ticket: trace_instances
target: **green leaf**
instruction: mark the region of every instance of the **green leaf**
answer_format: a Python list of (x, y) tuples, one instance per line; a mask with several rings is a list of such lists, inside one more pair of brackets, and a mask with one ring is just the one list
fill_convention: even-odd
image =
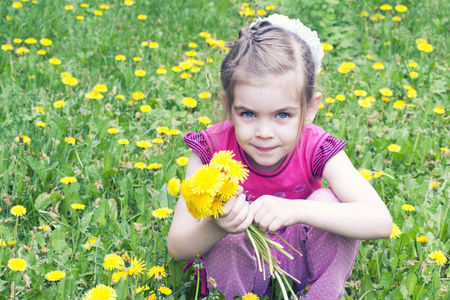
[(136, 199), (136, 204), (138, 209), (142, 214), (147, 206), (148, 206), (149, 202), (149, 198), (148, 193), (145, 187), (144, 186), (137, 190), (137, 191), (135, 195)]
[(52, 196), (46, 193), (41, 193), (37, 198), (34, 203), (34, 206), (36, 210), (45, 210), (53, 201)]
[(407, 290), (409, 295), (412, 295), (414, 291), (414, 288), (416, 284), (418, 279), (416, 274), (413, 272), (409, 272), (411, 273), (408, 273), (405, 284)]
[(51, 246), (56, 252), (60, 253), (66, 246), (67, 248), (67, 242), (66, 244), (64, 230), (62, 227), (59, 226), (53, 230), (51, 237)]

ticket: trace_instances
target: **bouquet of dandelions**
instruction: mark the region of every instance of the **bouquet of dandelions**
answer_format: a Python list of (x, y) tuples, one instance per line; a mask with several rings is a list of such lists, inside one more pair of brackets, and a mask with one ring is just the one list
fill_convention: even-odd
[[(186, 201), (187, 209), (195, 219), (209, 218), (217, 218), (225, 213), (224, 205), (229, 199), (237, 194), (240, 183), (243, 183), (248, 176), (248, 171), (241, 162), (233, 159), (234, 155), (231, 151), (221, 151), (214, 154), (209, 164), (201, 166), (191, 177), (184, 180), (181, 184), (181, 193)], [(283, 250), (283, 245), (273, 241), (263, 232), (253, 224), (245, 231), (254, 248), (259, 270), (265, 274), (265, 265), (268, 266), (270, 275), (276, 279), (280, 285), (285, 300), (289, 299), (286, 291), (285, 284), (289, 289), (295, 299), (297, 299), (285, 275), (300, 283), (297, 279), (281, 269), (278, 262), (271, 252), (271, 250), (276, 249), (291, 259), (294, 259), (290, 254)], [(276, 234), (278, 238), (301, 255), (298, 251)]]

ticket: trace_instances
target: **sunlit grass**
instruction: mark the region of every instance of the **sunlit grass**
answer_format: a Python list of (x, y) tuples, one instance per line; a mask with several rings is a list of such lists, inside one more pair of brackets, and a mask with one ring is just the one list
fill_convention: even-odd
[[(174, 262), (167, 251), (165, 242), (177, 196), (168, 193), (167, 184), (172, 178), (183, 179), (188, 149), (182, 138), (186, 132), (204, 130), (209, 123), (221, 120), (220, 64), (226, 53), (223, 42), (236, 40), (238, 29), (249, 24), (259, 14), (276, 12), (299, 18), (318, 33), (322, 42), (334, 46), (325, 55), (319, 88), (325, 99), (315, 122), (334, 135), (347, 141), (346, 151), (356, 167), (374, 186), (387, 205), (398, 228), (389, 239), (363, 242), (344, 296), (348, 299), (442, 299), (449, 289), (449, 240), (449, 108), (449, 58), (448, 19), (450, 4), (446, 1), (418, 1), (401, 3), (408, 9), (396, 8), (397, 2), (363, 1), (251, 1), (247, 7), (236, 1), (70, 1), (8, 1), (0, 2), (0, 137), (0, 205), (1, 209), (0, 254), (0, 298), (15, 297), (19, 299), (78, 299), (101, 284), (114, 289), (118, 299), (130, 298), (141, 299), (152, 294), (163, 299), (194, 299), (197, 284), (192, 268), (185, 274), (182, 269), (185, 263)], [(51, 271), (61, 271), (66, 274), (60, 281), (45, 279)], [(22, 258), (26, 263), (26, 268), (17, 265), (12, 258)], [(116, 253), (115, 260), (104, 261)]]

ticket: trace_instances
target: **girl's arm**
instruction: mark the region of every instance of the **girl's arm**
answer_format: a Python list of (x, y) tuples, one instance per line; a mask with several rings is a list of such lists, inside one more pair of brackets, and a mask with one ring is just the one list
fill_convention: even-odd
[[(218, 219), (207, 220), (207, 219), (198, 220), (192, 217), (187, 208), (184, 198), (180, 196), (174, 212), (174, 217), (169, 231), (167, 244), (169, 252), (175, 260), (183, 261), (195, 258), (198, 252), (200, 256), (205, 253), (218, 242), (230, 233), (239, 233), (245, 231), (251, 224), (253, 220), (253, 215), (250, 211), (250, 206), (245, 200), (245, 196), (241, 191), (238, 196), (232, 198), (226, 203), (225, 207), (226, 213)], [(194, 173), (202, 164), (201, 160), (198, 154), (192, 152), (189, 159), (186, 172), (186, 177), (191, 177)]]
[(263, 196), (257, 199), (251, 206), (255, 215), (254, 221), (263, 230), (274, 232), (281, 226), (288, 226), (301, 223), (332, 232), (346, 237), (358, 239), (375, 239), (388, 237), (392, 230), (392, 218), (387, 208), (377, 193), (367, 180), (356, 170), (344, 151), (340, 151), (325, 164), (323, 176), (337, 197), (343, 203), (333, 203), (309, 201), (295, 201), (278, 198), (271, 196)]

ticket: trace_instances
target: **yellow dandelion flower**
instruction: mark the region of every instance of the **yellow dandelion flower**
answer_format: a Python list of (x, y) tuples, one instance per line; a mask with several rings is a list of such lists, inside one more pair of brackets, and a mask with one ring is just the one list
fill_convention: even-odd
[(1, 49), (4, 51), (10, 51), (14, 49), (11, 45), (7, 44), (5, 44), (1, 46)]
[(154, 138), (152, 141), (152, 143), (156, 144), (160, 144), (164, 143), (164, 140), (160, 138)]
[(48, 60), (50, 61), (49, 62), (54, 65), (59, 65), (61, 64), (61, 60), (60, 60), (57, 58), (52, 58)]
[(234, 155), (234, 154), (231, 150), (228, 150), (224, 151), (216, 152), (211, 160), (209, 164), (210, 167), (216, 168), (222, 171), (225, 170), (227, 171), (233, 159)]
[(168, 218), (168, 215), (173, 213), (173, 210), (169, 208), (163, 207), (165, 208), (159, 208), (155, 210), (152, 212), (152, 216), (158, 219), (164, 219)]
[(205, 125), (209, 124), (211, 123), (211, 119), (207, 117), (199, 117), (199, 122)]
[(126, 56), (124, 55), (116, 55), (115, 58), (116, 61), (122, 61), (126, 60)]
[(73, 5), (67, 5), (63, 7), (65, 8), (64, 9), (68, 11), (73, 10), (74, 9)]
[(392, 19), (393, 21), (398, 22), (402, 20), (402, 18), (398, 16), (394, 16)]
[(182, 100), (182, 104), (189, 108), (193, 108), (197, 107), (197, 101), (194, 99), (190, 97), (184, 97)]
[(419, 73), (417, 72), (413, 72), (415, 71), (411, 72), (410, 71), (409, 76), (410, 78), (414, 79), (419, 77)]
[(376, 70), (380, 70), (385, 69), (385, 68), (384, 64), (380, 62), (377, 62), (373, 64), (372, 67), (372, 68)]
[(46, 225), (41, 225), (43, 226), (38, 226), (37, 229), (41, 230), (46, 231), (50, 230), (50, 227)]
[(274, 10), (276, 7), (273, 5), (268, 5), (268, 7), (267, 5), (265, 9), (268, 10)]
[(447, 111), (443, 108), (445, 107), (440, 106), (436, 106), (433, 110), (433, 112), (434, 112), (438, 114), (443, 114)]
[(51, 271), (47, 273), (46, 272), (45, 279), (48, 281), (53, 282), (57, 282), (64, 278), (65, 278), (66, 274), (64, 271), (60, 271), (58, 270), (56, 271)]
[(167, 131), (167, 135), (171, 136), (180, 134), (180, 131), (177, 129), (170, 129)]
[(393, 152), (400, 152), (401, 148), (399, 145), (395, 144), (391, 144), (387, 147), (388, 151)]
[(426, 244), (429, 240), (427, 237), (422, 235), (422, 236), (417, 237), (416, 240), (418, 242), (422, 244)]
[(402, 100), (396, 100), (393, 104), (393, 108), (397, 109), (401, 110), (399, 109), (404, 109), (406, 105), (404, 101)]
[(141, 169), (143, 169), (147, 168), (147, 164), (143, 162), (136, 162), (134, 165), (135, 168), (143, 170)]
[(132, 95), (133, 100), (140, 100), (145, 98), (145, 94), (143, 92), (137, 91), (139, 92), (134, 92)]
[(418, 67), (418, 63), (414, 61), (412, 61), (408, 63), (408, 66), (411, 68), (417, 68)]
[(402, 13), (407, 11), (409, 9), (404, 5), (396, 5), (395, 8), (395, 10)]
[(104, 84), (98, 84), (96, 85), (95, 85), (93, 89), (95, 92), (102, 93), (106, 93), (108, 90), (107, 86)]
[(142, 60), (142, 58), (140, 57), (133, 57), (133, 61), (138, 62)]
[(384, 4), (380, 6), (380, 9), (383, 10), (388, 11), (386, 10), (391, 10), (392, 8), (392, 6), (387, 4)]
[(8, 260), (8, 265), (7, 263), (8, 268), (14, 271), (18, 271), (23, 272), (27, 268), (27, 264), (25, 260), (21, 258), (13, 258)]
[(139, 260), (135, 257), (130, 259), (126, 254), (122, 255), (124, 262), (119, 268), (122, 271), (126, 273), (130, 276), (137, 275), (141, 274), (145, 269), (145, 265), (143, 261)]
[(136, 70), (134, 73), (136, 76), (141, 77), (145, 76), (146, 75), (146, 71), (142, 70)]
[(180, 166), (184, 166), (187, 165), (187, 164), (189, 160), (189, 158), (187, 157), (180, 157), (176, 159), (176, 163)]
[(215, 195), (219, 191), (225, 180), (225, 175), (219, 170), (213, 167), (208, 167), (210, 166), (202, 165), (197, 171), (192, 178), (192, 183), (194, 192), (199, 193), (206, 193), (211, 195)]
[(22, 47), (21, 47), (15, 50), (16, 55), (17, 54), (22, 55), (30, 52), (30, 50), (26, 48)]
[(241, 183), (243, 183), (247, 178), (249, 173), (248, 169), (244, 167), (244, 166), (241, 162), (236, 160), (232, 160), (228, 165), (227, 169), (225, 170), (230, 181), (236, 184)]
[(39, 127), (46, 127), (46, 123), (39, 121), (38, 122), (37, 121), (35, 125)]
[(182, 71), (181, 67), (177, 66), (175, 66), (171, 68), (172, 71), (177, 73)]
[(129, 144), (129, 140), (125, 139), (119, 139), (118, 142), (119, 144), (124, 145), (128, 145)]
[(150, 105), (143, 105), (140, 107), (140, 111), (146, 113), (150, 112), (152, 109)]
[(225, 200), (225, 196), (223, 196), (224, 200), (220, 199), (218, 200), (214, 198), (214, 199), (211, 204), (210, 211), (210, 215), (206, 217), (210, 218), (212, 218), (211, 217), (216, 219), (220, 217), (219, 216), (224, 214), (226, 211), (224, 207), (224, 202), (228, 200), (230, 198), (226, 199)]
[(119, 94), (115, 97), (120, 100), (124, 100), (125, 98), (125, 96), (120, 94)]
[(378, 91), (384, 96), (389, 97), (393, 95), (393, 93), (390, 89), (386, 88), (383, 88)]
[(440, 150), (444, 152), (448, 152), (450, 150), (446, 147), (441, 147)]
[(248, 293), (246, 293), (243, 297), (242, 295), (242, 300), (259, 300), (260, 298), (256, 295), (250, 292)]
[(72, 205), (71, 203), (71, 208), (75, 210), (83, 210), (85, 209), (85, 205), (78, 203), (73, 203)]
[(104, 259), (103, 265), (104, 269), (111, 271), (112, 270), (119, 269), (124, 263), (124, 261), (122, 257), (114, 253), (112, 254), (107, 254)]
[(73, 86), (79, 85), (77, 84), (79, 83), (77, 79), (71, 76), (66, 77), (62, 78), (62, 83), (66, 85)]
[(200, 34), (199, 35), (204, 38), (208, 38), (212, 35), (210, 33), (206, 32), (200, 32)]
[(76, 138), (70, 137), (65, 137), (64, 140), (64, 142), (67, 142), (68, 144), (75, 145), (76, 140), (74, 139)]
[(46, 51), (41, 49), (42, 50), (39, 50), (36, 52), (37, 54), (42, 56), (46, 54), (47, 52)]
[(333, 50), (334, 49), (333, 45), (325, 43), (322, 43), (321, 45), (325, 54), (329, 51)]
[(434, 49), (434, 48), (431, 44), (427, 43), (422, 43), (417, 45), (417, 49), (420, 51), (428, 53), (433, 51)]
[(83, 295), (82, 300), (114, 300), (117, 298), (117, 294), (115, 290), (111, 287), (107, 286), (103, 284), (100, 284), (95, 287), (91, 289), (85, 294)]
[(162, 164), (160, 163), (152, 163), (148, 165), (147, 169), (152, 170), (154, 170), (162, 168)]
[(156, 42), (150, 42), (148, 46), (150, 49), (157, 49), (159, 48), (159, 44)]
[(169, 128), (165, 126), (161, 126), (159, 127), (155, 130), (159, 133), (167, 133), (169, 129)]
[(64, 177), (60, 179), (60, 182), (64, 184), (68, 184), (77, 182), (77, 179), (74, 177)]
[(156, 71), (157, 74), (159, 75), (163, 75), (167, 73), (167, 69), (166, 71), (165, 67), (159, 67)]
[(392, 239), (395, 239), (399, 237), (402, 233), (402, 232), (398, 226), (397, 224), (393, 223), (393, 226), (392, 231), (389, 237)]
[(106, 131), (111, 134), (115, 134), (119, 132), (120, 131), (116, 128), (110, 128)]
[(31, 139), (27, 136), (22, 134), (18, 134), (20, 135), (18, 136), (14, 139), (15, 141), (20, 143), (24, 143), (26, 147), (27, 146), (30, 145), (31, 141)]
[(40, 39), (40, 44), (42, 44), (44, 46), (48, 46), (52, 45), (52, 40), (51, 40), (47, 38), (44, 38)]
[(25, 207), (21, 205), (16, 205), (11, 208), (10, 212), (13, 216), (20, 217), (18, 216), (23, 216), (25, 215), (27, 211)]
[(141, 141), (137, 141), (136, 144), (139, 147), (145, 149), (153, 146), (152, 145), (149, 141), (143, 140), (139, 140)]
[(54, 107), (57, 108), (61, 108), (65, 106), (65, 101), (61, 100), (57, 100), (59, 101), (55, 101), (53, 104)]
[(433, 189), (436, 189), (440, 184), (440, 182), (434, 182), (431, 184), (431, 188)]
[(363, 169), (359, 170), (359, 173), (368, 181), (372, 180), (372, 171), (371, 171), (367, 169)]
[(402, 204), (402, 209), (408, 212), (415, 211), (416, 211), (415, 207), (412, 205), (408, 204), (404, 204), (403, 206)]
[(167, 276), (167, 274), (163, 266), (154, 266), (149, 270), (148, 274), (151, 278), (152, 277), (154, 276), (156, 280), (161, 280), (162, 278)]
[(179, 193), (180, 189), (181, 182), (178, 178), (174, 177), (170, 179), (167, 186), (167, 189), (170, 195), (176, 196)]
[(341, 94), (337, 94), (335, 97), (335, 99), (341, 102), (345, 101), (346, 100), (346, 96)]
[(11, 6), (16, 9), (21, 9), (23, 6), (24, 5), (20, 2), (13, 2)]
[(124, 278), (126, 280), (128, 275), (126, 274), (128, 273), (124, 272), (120, 271), (122, 272), (117, 272), (113, 273), (112, 277), (112, 281), (115, 283), (117, 283), (122, 278)]
[(358, 100), (358, 104), (362, 107), (364, 108), (368, 108), (372, 106), (373, 103), (371, 103), (373, 102), (365, 99), (363, 100)]
[(209, 92), (203, 92), (201, 93), (197, 96), (201, 99), (206, 99), (211, 97), (213, 95)]
[(135, 1), (133, 0), (124, 0), (124, 5), (129, 6), (131, 6), (135, 4)]
[(193, 76), (189, 74), (184, 72), (184, 74), (183, 72), (180, 76), (180, 78), (184, 79), (188, 79), (192, 77)]
[(103, 99), (105, 97), (102, 94), (96, 91), (91, 91), (93, 92), (89, 92), (84, 95), (84, 96), (86, 99), (99, 100)]
[(359, 14), (360, 17), (367, 17), (369, 15), (367, 11), (361, 11)]
[(363, 97), (367, 96), (367, 92), (364, 90), (354, 90), (354, 95)]
[(372, 176), (375, 178), (379, 178), (385, 173), (382, 171), (377, 171), (379, 172), (374, 172), (376, 173)]
[(162, 286), (158, 289), (161, 294), (166, 295), (170, 295), (172, 292), (170, 288), (163, 286)]
[(330, 103), (330, 104), (335, 103), (335, 99), (331, 97), (326, 97), (325, 100), (325, 102)]
[(137, 19), (140, 20), (146, 20), (147, 19), (147, 15), (141, 14), (137, 16)]
[(216, 197), (218, 200), (224, 203), (229, 200), (232, 196), (235, 196), (239, 187), (238, 183), (235, 183), (231, 181), (227, 180), (225, 180)]
[(435, 263), (442, 266), (446, 264), (447, 262), (447, 258), (445, 254), (440, 250), (436, 250), (428, 255), (429, 258), (433, 259)]

